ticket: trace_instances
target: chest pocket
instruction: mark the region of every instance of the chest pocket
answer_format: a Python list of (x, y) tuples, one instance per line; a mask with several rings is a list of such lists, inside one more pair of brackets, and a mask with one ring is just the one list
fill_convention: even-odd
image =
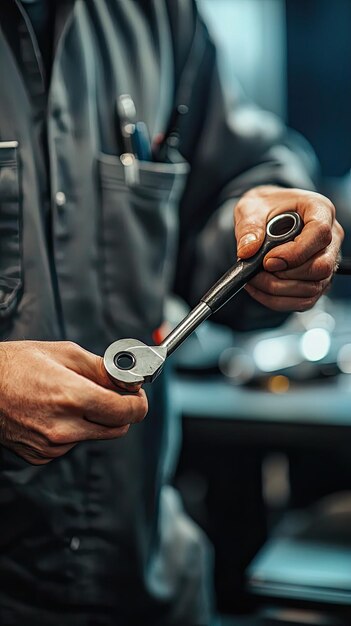
[(100, 155), (99, 163), (101, 190), (101, 226), (100, 230), (102, 286), (104, 297), (105, 321), (112, 340), (121, 334), (134, 333), (138, 336), (149, 334), (162, 322), (164, 302), (172, 280), (177, 244), (179, 199), (184, 187), (189, 169), (189, 165), (183, 161), (178, 153), (174, 153), (171, 163), (158, 163), (145, 161), (123, 162), (118, 156)]
[(0, 142), (0, 326), (11, 315), (19, 300), (22, 289), (22, 265), (21, 242), (21, 214), (20, 191), (18, 159), (18, 145), (16, 141)]

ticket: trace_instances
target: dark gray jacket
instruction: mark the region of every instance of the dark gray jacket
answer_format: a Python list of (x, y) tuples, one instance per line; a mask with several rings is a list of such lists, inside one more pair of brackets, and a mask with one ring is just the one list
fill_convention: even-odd
[[(16, 0), (2, 0), (0, 12), (0, 339), (72, 340), (101, 355), (110, 342), (127, 335), (148, 341), (163, 318), (164, 299), (172, 287), (190, 301), (230, 264), (235, 255), (230, 213), (233, 200), (255, 184), (267, 183), (305, 187), (312, 185), (303, 160), (297, 157), (284, 127), (273, 117), (238, 99), (227, 112), (218, 76), (215, 50), (191, 0), (81, 0), (62, 2), (50, 88), (48, 92), (34, 35)], [(121, 441), (82, 444), (61, 459), (41, 468), (29, 466), (6, 450), (0, 451), (0, 623), (11, 623), (38, 623), (38, 606), (51, 607), (43, 622), (56, 624), (57, 611), (111, 612), (118, 624), (205, 624), (208, 607), (200, 589), (204, 545), (194, 527), (187, 521), (166, 482), (165, 461), (170, 462), (168, 421), (162, 380), (150, 391), (150, 415)], [(116, 100), (123, 92), (133, 95), (139, 118), (145, 121), (153, 138), (177, 129), (179, 151), (160, 149), (163, 162), (144, 162), (134, 172), (121, 164)], [(222, 314), (235, 326), (275, 323), (276, 318), (243, 295)], [(186, 114), (175, 115), (178, 105), (185, 105)]]

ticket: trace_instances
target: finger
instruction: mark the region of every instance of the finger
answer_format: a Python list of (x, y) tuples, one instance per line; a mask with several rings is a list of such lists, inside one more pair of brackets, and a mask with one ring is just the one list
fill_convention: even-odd
[(306, 262), (318, 253), (326, 248), (330, 244), (332, 237), (332, 232), (330, 227), (316, 223), (318, 222), (311, 222), (304, 227), (301, 233), (295, 240), (282, 245), (278, 246), (266, 255), (263, 265), (265, 270), (275, 272), (298, 267)]
[(133, 394), (121, 395), (115, 392), (101, 387), (91, 381), (81, 378), (85, 382), (80, 391), (82, 401), (82, 395), (84, 392), (84, 400), (81, 405), (83, 409), (82, 413), (86, 419), (99, 424), (112, 427), (121, 426), (142, 421), (146, 415), (148, 407), (146, 394), (142, 389)]
[(322, 199), (324, 197), (314, 193), (296, 189), (286, 189), (270, 186), (256, 188), (245, 194), (235, 207), (234, 217), (235, 235), (238, 243), (237, 246), (238, 256), (244, 258), (250, 257), (259, 249), (262, 244), (266, 234), (266, 223), (273, 217), (283, 212), (296, 210), (302, 215), (309, 200), (315, 201), (315, 197)]
[[(60, 382), (51, 391), (49, 400), (55, 419), (63, 419), (67, 416), (82, 417), (100, 424), (113, 427), (117, 427), (139, 422), (145, 417), (148, 407), (146, 394), (142, 389), (135, 393), (126, 395), (121, 395), (114, 390), (107, 389), (77, 373), (55, 363), (54, 378)], [(40, 421), (40, 429), (45, 427), (46, 419)], [(39, 418), (35, 423), (39, 425)]]
[(141, 389), (141, 384), (135, 383), (126, 387), (123, 387), (123, 383), (116, 383), (111, 380), (106, 371), (103, 358), (84, 350), (86, 359), (81, 361), (79, 364), (79, 373), (97, 384), (113, 391), (117, 392), (121, 395), (128, 395), (136, 393)]
[(310, 282), (313, 281), (319, 281), (331, 278), (337, 265), (334, 259), (325, 258), (324, 254), (319, 254), (313, 259), (308, 261), (299, 267), (281, 272), (276, 272), (275, 276), (283, 280), (294, 280)]
[(249, 258), (258, 251), (262, 244), (266, 234), (267, 208), (254, 197), (244, 197), (236, 206), (234, 214), (234, 227), (237, 244), (237, 255), (241, 258)]
[(331, 244), (333, 236), (335, 208), (329, 200), (318, 194), (310, 194), (306, 197), (302, 196), (296, 203), (296, 209), (303, 219), (305, 225), (300, 235), (293, 241), (277, 247), (267, 254), (264, 261), (264, 269), (275, 272), (297, 267), (305, 262), (316, 254)]
[(123, 436), (128, 432), (130, 425), (115, 426), (111, 427), (89, 421), (84, 416), (78, 417), (75, 415), (67, 415), (63, 418), (59, 419), (55, 418), (47, 419), (46, 423), (41, 427), (40, 432), (32, 433), (24, 432), (18, 441), (14, 442), (25, 445), (29, 448), (43, 451), (50, 456), (57, 445), (65, 454), (64, 446), (73, 445), (81, 441), (88, 440), (97, 440), (117, 438)]
[(99, 385), (108, 389), (116, 390), (116, 388), (109, 377), (105, 369), (103, 362), (103, 358), (88, 351), (76, 344), (75, 343), (67, 342), (65, 349), (65, 355), (68, 359), (65, 363), (67, 367), (87, 378)]
[(284, 279), (292, 279), (314, 281), (323, 280), (333, 275), (337, 269), (337, 265), (341, 243), (340, 237), (332, 239), (333, 241), (327, 249), (317, 254), (299, 267), (297, 268), (289, 269), (283, 272), (276, 272), (277, 276)]
[(129, 425), (121, 427), (110, 428), (95, 424), (76, 417), (69, 417), (63, 420), (54, 422), (53, 419), (44, 433), (36, 436), (34, 440), (24, 434), (20, 441), (14, 442), (12, 448), (16, 453), (27, 461), (34, 464), (43, 464), (60, 457), (64, 455), (68, 452), (79, 442), (91, 440), (107, 440), (120, 438), (126, 435), (129, 429)]
[[(103, 358), (90, 352), (73, 342), (68, 341), (66, 342), (49, 343), (51, 353), (54, 353), (55, 359), (67, 368), (73, 371), (107, 389), (122, 392), (110, 379), (104, 367)], [(141, 385), (136, 385), (129, 393), (140, 390)]]
[(313, 307), (317, 300), (315, 297), (303, 298), (298, 298), (294, 297), (269, 295), (247, 284), (245, 288), (250, 295), (252, 297), (257, 301), (268, 308), (280, 312), (294, 312), (292, 311), (300, 312), (305, 311)]
[(258, 302), (268, 308), (278, 312), (304, 311), (309, 309), (315, 304), (315, 300), (311, 298), (303, 299), (283, 296), (270, 296), (251, 286), (247, 285), (245, 288), (250, 295), (252, 297)]
[(47, 432), (47, 444), (45, 448), (47, 454), (53, 457), (62, 455), (66, 452), (65, 447), (75, 445), (79, 442), (94, 440), (107, 440), (120, 438), (126, 435), (130, 427), (129, 424), (111, 427), (92, 422), (84, 418), (68, 417), (59, 422)]
[(319, 297), (329, 284), (330, 278), (323, 280), (309, 281), (305, 280), (303, 281), (292, 279), (282, 279), (273, 274), (265, 272), (262, 272), (250, 281), (250, 285), (262, 292), (274, 296), (283, 296), (303, 298)]

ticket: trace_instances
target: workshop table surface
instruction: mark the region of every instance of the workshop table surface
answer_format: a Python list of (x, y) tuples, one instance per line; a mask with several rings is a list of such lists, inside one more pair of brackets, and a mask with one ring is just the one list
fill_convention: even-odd
[(204, 378), (178, 375), (172, 383), (172, 399), (183, 416), (185, 424), (196, 430), (199, 434), (239, 438), (252, 441), (282, 441), (286, 438), (290, 442), (295, 435), (302, 444), (306, 435), (306, 444), (312, 441), (307, 435), (311, 434), (316, 443), (321, 441), (335, 443), (334, 436), (350, 444), (351, 434), (351, 376), (343, 375), (333, 378), (301, 384), (285, 393), (277, 394), (265, 390), (233, 385), (222, 376), (202, 377)]

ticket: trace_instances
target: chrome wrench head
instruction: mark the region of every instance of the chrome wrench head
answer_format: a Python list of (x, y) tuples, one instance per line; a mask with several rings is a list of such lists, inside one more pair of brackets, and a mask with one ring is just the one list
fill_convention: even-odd
[(138, 340), (132, 339), (121, 339), (111, 344), (107, 349), (104, 356), (104, 366), (111, 380), (118, 386), (128, 389), (136, 388), (141, 385), (148, 382), (153, 382), (162, 369), (167, 355), (167, 348), (160, 346), (149, 346)]

